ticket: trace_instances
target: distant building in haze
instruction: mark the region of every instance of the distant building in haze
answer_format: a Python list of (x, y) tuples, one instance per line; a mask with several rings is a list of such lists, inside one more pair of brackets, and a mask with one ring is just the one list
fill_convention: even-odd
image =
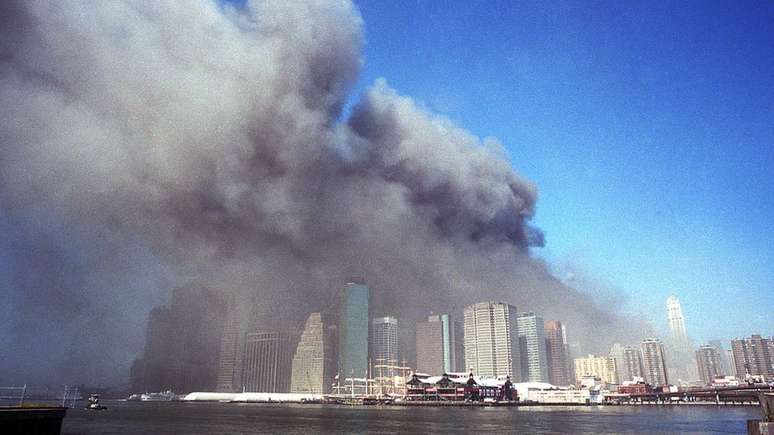
[(654, 386), (663, 385), (667, 385), (669, 380), (667, 372), (666, 361), (666, 357), (663, 344), (660, 339), (645, 339), (641, 344), (641, 349), (643, 361), (643, 376), (646, 382)]
[(241, 363), (241, 344), (242, 344), (240, 327), (235, 305), (235, 300), (232, 298), (229, 302), (228, 315), (223, 331), (220, 344), (219, 365), (217, 377), (217, 384), (216, 391), (221, 392), (238, 392), (242, 390), (241, 379), (242, 370)]
[(616, 359), (611, 356), (602, 356), (588, 355), (587, 357), (577, 358), (574, 359), (575, 376), (576, 380), (580, 380), (585, 376), (592, 375), (599, 378), (605, 383), (615, 384), (619, 383), (617, 376)]
[(754, 334), (751, 337), (743, 339), (733, 339), (731, 343), (737, 378), (744, 379), (747, 375), (763, 377), (767, 380), (774, 379), (774, 338), (765, 338), (760, 335)]
[(521, 371), (521, 380), (524, 382), (549, 382), (544, 322), (542, 317), (536, 315), (535, 313), (530, 312), (518, 315), (517, 319), (519, 342), (519, 348)]
[(335, 331), (325, 322), (322, 313), (312, 313), (308, 318), (292, 359), (290, 393), (321, 394), (329, 393), (331, 384), (335, 375)]
[(170, 390), (180, 394), (195, 391), (213, 391), (217, 389), (221, 342), (227, 310), (226, 298), (224, 293), (196, 284), (173, 289), (170, 308), (156, 308), (152, 310), (149, 317), (144, 354), (142, 358), (133, 364), (131, 376), (132, 380), (131, 388), (135, 392), (148, 392)]
[(219, 352), (223, 330), (226, 321), (228, 305), (225, 293), (199, 285), (190, 285), (174, 289), (170, 308), (172, 320), (171, 337), (167, 350), (172, 356), (171, 372), (172, 390), (179, 393), (198, 391), (212, 391), (216, 389), (219, 364)]
[(520, 364), (518, 329), (516, 307), (508, 304), (497, 302), (481, 302), (469, 306), (464, 309), (464, 337), (465, 359), (466, 368), (478, 376), (486, 376), (501, 377), (510, 376), (512, 380), (519, 380), (521, 371)]
[(416, 371), (421, 373), (434, 374), (464, 371), (464, 353), (462, 328), (459, 322), (454, 322), (448, 314), (430, 315), (426, 321), (416, 323), (416, 346), (417, 364)]
[(667, 317), (672, 341), (677, 344), (684, 344), (688, 342), (688, 336), (686, 330), (684, 317), (679, 299), (673, 295), (668, 298), (666, 303), (667, 311)]
[(369, 319), (370, 289), (363, 282), (349, 282), (341, 292), (339, 304), (338, 351), (338, 372), (340, 379), (351, 378), (364, 378), (368, 376), (369, 339)]
[(708, 344), (700, 346), (698, 350), (695, 351), (697, 367), (700, 378), (706, 386), (712, 384), (715, 378), (723, 374), (721, 367), (721, 359), (720, 354), (715, 346), (714, 346)]
[(245, 342), (243, 379), (244, 389), (249, 392), (286, 393), (290, 392), (293, 353), (296, 347), (297, 338), (294, 334), (272, 331), (270, 332), (251, 332), (246, 335)]
[(570, 368), (569, 348), (566, 337), (566, 331), (564, 326), (560, 321), (550, 320), (545, 323), (545, 336), (549, 382), (554, 385), (561, 386), (565, 386), (574, 383)]
[(170, 357), (167, 347), (170, 341), (171, 321), (170, 309), (158, 307), (151, 310), (148, 320), (143, 357), (134, 362), (131, 372), (131, 390), (135, 393), (164, 391), (172, 387), (168, 375), (168, 366), (170, 362)]

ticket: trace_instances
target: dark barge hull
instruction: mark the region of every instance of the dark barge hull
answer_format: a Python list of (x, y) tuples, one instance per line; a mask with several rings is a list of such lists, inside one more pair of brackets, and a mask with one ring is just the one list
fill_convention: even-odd
[(62, 421), (66, 413), (66, 408), (58, 407), (36, 408), (0, 408), (0, 433), (7, 435), (59, 435), (61, 430)]

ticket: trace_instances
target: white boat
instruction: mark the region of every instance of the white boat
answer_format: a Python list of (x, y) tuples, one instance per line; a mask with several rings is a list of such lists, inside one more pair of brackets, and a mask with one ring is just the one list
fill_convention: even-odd
[(175, 400), (177, 396), (172, 391), (168, 390), (164, 392), (152, 393), (145, 393), (140, 396), (140, 401), (171, 401)]

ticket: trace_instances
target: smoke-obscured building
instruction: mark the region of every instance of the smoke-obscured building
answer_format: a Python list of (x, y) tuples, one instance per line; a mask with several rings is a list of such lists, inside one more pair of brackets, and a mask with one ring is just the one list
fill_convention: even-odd
[(685, 318), (680, 301), (676, 296), (672, 295), (666, 300), (667, 317), (670, 334), (670, 339), (666, 342), (667, 356), (666, 360), (668, 372), (674, 383), (676, 380), (689, 381), (695, 380), (699, 377), (696, 368), (694, 354), (694, 349), (686, 329)]
[(466, 307), (464, 311), (464, 336), (465, 362), (467, 369), (479, 376), (488, 376), (501, 377), (510, 376), (512, 380), (519, 380), (521, 375), (519, 348), (517, 314), (516, 307), (508, 304), (497, 302), (481, 302)]
[(170, 356), (168, 352), (167, 346), (170, 341), (171, 317), (169, 308), (158, 307), (151, 310), (148, 321), (143, 357), (134, 362), (130, 375), (131, 388), (134, 393), (163, 391), (172, 388), (168, 378), (168, 368)]
[(233, 297), (229, 302), (228, 316), (223, 331), (220, 344), (219, 365), (217, 377), (217, 384), (216, 391), (221, 392), (239, 392), (242, 388), (241, 379), (242, 369), (241, 346), (242, 344), (240, 327)]
[(560, 322), (553, 320), (545, 322), (545, 334), (549, 381), (552, 385), (563, 386), (573, 384), (574, 380), (571, 374), (569, 352), (569, 347), (567, 343), (565, 326)]
[(765, 338), (760, 335), (754, 334), (751, 337), (743, 339), (735, 339), (731, 341), (732, 352), (737, 376), (741, 379), (745, 378), (747, 375), (763, 377), (767, 380), (774, 379), (774, 338)]
[(292, 360), (290, 393), (322, 394), (329, 393), (331, 384), (335, 375), (335, 331), (325, 320), (321, 313), (312, 313), (308, 318)]
[(225, 294), (198, 284), (193, 284), (173, 289), (170, 308), (154, 308), (149, 316), (144, 353), (142, 358), (133, 365), (131, 388), (135, 392), (171, 390), (177, 393), (186, 393), (194, 391), (214, 391), (217, 386), (221, 341), (227, 310), (227, 304)]
[(341, 292), (339, 306), (338, 349), (338, 373), (341, 379), (353, 377), (358, 378), (365, 378), (368, 374), (369, 340), (369, 319), (370, 289), (363, 282), (349, 282)]
[(245, 391), (251, 392), (274, 393), (286, 393), (290, 392), (291, 377), (293, 354), (296, 348), (297, 338), (295, 334), (284, 332), (270, 331), (272, 332), (251, 332), (246, 335), (243, 366), (243, 382)]
[(710, 385), (716, 377), (724, 374), (721, 368), (721, 357), (716, 347), (708, 344), (700, 346), (696, 353), (695, 351), (697, 367), (700, 378), (705, 385)]
[(617, 375), (616, 360), (611, 356), (604, 356), (588, 355), (587, 357), (575, 358), (574, 361), (575, 376), (578, 381), (587, 376), (594, 376), (600, 378), (603, 383), (615, 384), (619, 383)]
[(548, 370), (545, 335), (545, 325), (542, 317), (538, 316), (533, 312), (519, 314), (517, 319), (521, 373), (521, 380), (524, 382), (549, 382)]
[(645, 339), (641, 344), (641, 349), (643, 361), (643, 376), (646, 382), (654, 386), (663, 385), (667, 385), (669, 380), (666, 363), (666, 357), (663, 344), (660, 339)]

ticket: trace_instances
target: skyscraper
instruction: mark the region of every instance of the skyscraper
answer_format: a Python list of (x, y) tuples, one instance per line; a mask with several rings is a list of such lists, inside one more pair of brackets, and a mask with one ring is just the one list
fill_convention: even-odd
[(570, 360), (565, 328), (563, 324), (558, 321), (552, 320), (545, 323), (546, 350), (549, 373), (549, 382), (554, 385), (561, 386), (569, 385), (574, 382), (570, 373)]
[(716, 348), (719, 357), (720, 363), (720, 370), (722, 374), (726, 375), (730, 375), (735, 373), (734, 367), (730, 362), (728, 358), (728, 353), (721, 340), (709, 340), (708, 344)]
[(658, 339), (654, 338), (644, 340), (641, 344), (641, 349), (642, 353), (644, 374), (645, 381), (654, 386), (664, 385), (668, 385), (668, 379), (665, 353), (663, 343)]
[(295, 336), (289, 333), (272, 331), (273, 332), (251, 332), (246, 335), (245, 343), (243, 379), (244, 389), (249, 392), (286, 393), (290, 391), (293, 352), (296, 344)]
[(168, 372), (169, 370), (170, 356), (167, 350), (170, 341), (171, 325), (171, 314), (168, 308), (157, 307), (151, 310), (149, 316), (143, 358), (139, 359), (132, 372), (132, 391), (137, 393), (157, 391), (161, 391), (171, 388), (171, 383)]
[(640, 347), (627, 345), (623, 350), (623, 373), (624, 377), (619, 381), (632, 381), (636, 378), (642, 378), (644, 379), (642, 355)]
[(488, 376), (501, 377), (510, 376), (512, 380), (519, 380), (521, 371), (520, 364), (518, 332), (516, 307), (508, 304), (497, 302), (481, 302), (466, 307), (464, 311), (464, 334), (465, 362), (467, 369), (480, 376)]
[(680, 302), (676, 296), (673, 295), (668, 298), (666, 303), (667, 311), (667, 317), (672, 341), (677, 345), (685, 345), (688, 341), (688, 337), (686, 331), (684, 318)]
[(373, 368), (373, 376), (378, 376), (382, 378), (389, 378), (394, 376), (394, 367), (398, 366), (399, 362), (398, 320), (394, 317), (388, 316), (373, 318), (371, 326), (371, 350), (372, 356), (371, 361)]
[(416, 339), (417, 371), (422, 373), (435, 374), (464, 371), (464, 360), (463, 336), (459, 322), (455, 322), (448, 314), (428, 316), (427, 321), (416, 323)]
[(698, 350), (695, 353), (698, 372), (701, 379), (705, 385), (710, 385), (716, 377), (723, 374), (721, 370), (720, 355), (716, 347), (708, 344), (700, 346)]
[(545, 335), (545, 326), (542, 318), (534, 313), (530, 312), (520, 314), (517, 318), (521, 372), (521, 380), (525, 382), (548, 382), (548, 370)]
[(616, 360), (611, 356), (602, 356), (588, 355), (587, 357), (577, 358), (574, 359), (575, 374), (576, 380), (580, 380), (585, 376), (592, 375), (600, 378), (605, 383), (617, 384), (619, 382), (617, 377)]
[(241, 336), (238, 319), (236, 311), (234, 298), (229, 301), (228, 315), (221, 338), (216, 390), (219, 392), (237, 392), (241, 390)]
[(166, 386), (176, 392), (181, 393), (196, 391), (211, 391), (216, 390), (219, 364), (219, 352), (224, 325), (227, 314), (227, 299), (224, 293), (196, 284), (173, 289), (170, 309), (169, 340), (165, 343), (164, 352), (168, 354)]
[(624, 360), (624, 346), (616, 341), (611, 347), (609, 355), (616, 360), (617, 377), (620, 383), (621, 382), (626, 379), (625, 367)]
[(331, 383), (335, 374), (334, 359), (333, 333), (324, 321), (321, 313), (312, 313), (308, 318), (292, 360), (291, 381), (290, 393), (322, 394), (329, 392)]
[(752, 376), (760, 376), (767, 380), (774, 379), (774, 338), (764, 338), (760, 335), (754, 334), (751, 337), (743, 339), (735, 339), (731, 341), (734, 362), (736, 370), (737, 378), (744, 379), (748, 373)]
[(369, 316), (370, 290), (363, 282), (349, 282), (341, 292), (340, 300), (338, 338), (338, 372), (341, 379), (352, 377), (357, 378), (364, 378), (368, 376), (369, 337)]

